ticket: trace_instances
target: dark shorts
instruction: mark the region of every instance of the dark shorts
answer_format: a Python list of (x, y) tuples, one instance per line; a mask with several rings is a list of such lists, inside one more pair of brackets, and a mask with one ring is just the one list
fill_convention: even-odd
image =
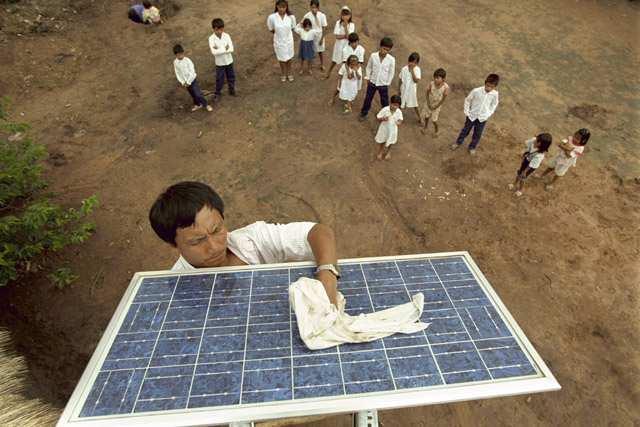
[(536, 169), (530, 169), (529, 166), (530, 162), (527, 156), (523, 156), (522, 162), (520, 167), (517, 172), (517, 176), (521, 179), (523, 180), (525, 179), (532, 174), (535, 170)]

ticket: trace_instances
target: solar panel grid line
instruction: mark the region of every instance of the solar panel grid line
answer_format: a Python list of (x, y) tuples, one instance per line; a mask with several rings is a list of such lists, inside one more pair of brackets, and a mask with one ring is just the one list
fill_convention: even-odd
[[(469, 332), (465, 323), (462, 320), (462, 325), (463, 325), (467, 333), (470, 337), (474, 347), (481, 360), (484, 367), (489, 375), (491, 379), (494, 379), (493, 375), (491, 371), (487, 366), (485, 361), (482, 355), (478, 349), (473, 338)], [(432, 261), (430, 259), (429, 262), (442, 286), (452, 306), (456, 307), (447, 289), (444, 285), (440, 276), (437, 270), (433, 265)], [(458, 309), (455, 310), (459, 313)]]
[[(425, 328), (422, 332), (426, 342), (427, 342), (427, 346), (429, 350), (429, 353), (435, 364), (437, 369), (441, 384), (446, 384), (443, 374), (436, 357), (433, 352), (431, 347), (431, 343), (428, 337)], [(410, 297), (410, 293), (407, 286), (406, 281), (402, 272), (402, 271), (398, 265), (397, 261), (394, 261), (402, 279), (403, 280), (403, 284), (408, 296)]]
[[(291, 383), (292, 399), (295, 400), (294, 372), (293, 346), (293, 317), (292, 315), (293, 307), (290, 306), (288, 311), (289, 313), (289, 327), (290, 349), (290, 361)], [(291, 270), (289, 267), (288, 272), (289, 280), (288, 278), (289, 283), (292, 283), (291, 274)]]
[(207, 324), (207, 320), (213, 298), (216, 282), (218, 276), (214, 275), (213, 283), (211, 287), (211, 291), (209, 296), (206, 313), (202, 327), (202, 331), (200, 337), (200, 339), (196, 353), (196, 359), (193, 367), (189, 389), (187, 394), (187, 398), (186, 407), (189, 407), (189, 403), (190, 403), (193, 385), (196, 377), (196, 370), (198, 366), (202, 344), (204, 340), (204, 336)]
[(247, 347), (248, 337), (249, 324), (250, 320), (251, 302), (253, 289), (254, 275), (254, 271), (252, 271), (251, 274), (249, 296), (247, 310), (246, 330), (245, 335), (244, 352), (242, 360), (242, 366), (241, 370), (242, 374), (241, 378), (239, 402), (242, 404), (244, 380), (245, 378), (245, 368)]
[[(398, 389), (391, 366), (389, 361), (384, 339), (380, 339), (385, 354), (386, 364), (393, 384), (394, 390)], [(365, 274), (364, 269), (362, 264), (359, 265), (361, 269), (366, 289), (370, 299), (372, 308), (374, 312), (377, 311), (372, 299), (370, 290), (368, 284), (367, 278)]]
[(149, 355), (149, 360), (146, 367), (144, 372), (143, 379), (139, 387), (136, 397), (132, 406), (131, 413), (135, 412), (140, 396), (144, 383), (148, 371), (153, 359), (153, 355), (160, 339), (160, 335), (169, 312), (170, 307), (181, 279), (183, 279), (179, 278), (174, 285), (173, 290), (159, 329), (157, 335), (153, 348)]

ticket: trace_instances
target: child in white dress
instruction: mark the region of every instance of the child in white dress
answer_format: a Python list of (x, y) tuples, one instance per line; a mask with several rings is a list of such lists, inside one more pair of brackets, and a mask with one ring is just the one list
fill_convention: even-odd
[(421, 78), (421, 70), (418, 65), (420, 60), (420, 55), (416, 52), (412, 52), (408, 59), (408, 64), (402, 68), (399, 74), (399, 89), (401, 100), (401, 108), (413, 108), (417, 116), (419, 123), (420, 121), (420, 114), (418, 106), (417, 91), (417, 85)]
[(382, 108), (376, 117), (380, 123), (377, 133), (375, 137), (375, 141), (378, 145), (377, 156), (375, 157), (379, 160), (386, 160), (390, 158), (390, 152), (391, 146), (397, 142), (398, 130), (398, 126), (403, 122), (403, 117), (400, 105), (401, 105), (401, 98), (397, 95), (393, 95), (390, 100), (390, 105)]
[(304, 15), (303, 19), (309, 19), (312, 23), (313, 29), (318, 31), (315, 41), (315, 51), (318, 55), (320, 60), (320, 70), (324, 72), (324, 62), (323, 53), (326, 49), (325, 44), (325, 37), (324, 33), (325, 29), (328, 25), (326, 15), (320, 11), (320, 4), (319, 0), (310, 0), (310, 11)]
[(345, 102), (344, 107), (344, 113), (352, 113), (352, 103), (362, 86), (363, 76), (361, 66), (356, 55), (351, 55), (347, 60), (347, 62), (342, 64), (338, 73), (340, 77), (338, 85), (339, 89), (339, 98)]
[(350, 8), (347, 6), (343, 6), (341, 10), (340, 18), (336, 23), (334, 29), (334, 33), (336, 40), (334, 44), (332, 58), (332, 62), (325, 77), (325, 80), (329, 78), (333, 69), (337, 64), (341, 64), (344, 60), (343, 55), (343, 49), (348, 43), (348, 36), (355, 31), (355, 25), (352, 21), (352, 16)]
[(283, 82), (295, 80), (291, 71), (291, 64), (290, 62), (294, 55), (294, 47), (293, 30), (296, 26), (296, 21), (294, 16), (289, 9), (287, 0), (277, 0), (275, 11), (268, 17), (267, 22), (268, 29), (274, 36), (273, 41), (275, 54), (280, 66), (281, 72), (281, 81)]

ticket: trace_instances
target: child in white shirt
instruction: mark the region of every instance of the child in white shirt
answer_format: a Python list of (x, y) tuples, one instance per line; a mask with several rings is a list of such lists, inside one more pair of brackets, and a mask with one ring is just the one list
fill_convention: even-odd
[(146, 0), (142, 2), (144, 9), (142, 13), (142, 19), (145, 24), (161, 24), (162, 20), (160, 14), (159, 9), (152, 5), (150, 1)]
[(401, 98), (397, 95), (393, 95), (390, 100), (390, 105), (382, 108), (376, 117), (380, 123), (377, 133), (375, 137), (375, 141), (378, 145), (377, 156), (375, 157), (379, 160), (386, 160), (390, 158), (390, 152), (391, 146), (397, 142), (398, 126), (403, 122), (403, 116), (400, 108), (401, 102)]
[(545, 156), (545, 155), (552, 143), (552, 136), (548, 133), (542, 133), (533, 138), (529, 139), (525, 141), (526, 149), (522, 156), (522, 160), (521, 165), (517, 172), (515, 181), (513, 184), (509, 184), (508, 188), (511, 190), (515, 189), (515, 196), (521, 196), (524, 183), (528, 176), (532, 174), (541, 164)]
[(173, 51), (176, 57), (174, 61), (174, 69), (176, 77), (181, 86), (187, 89), (193, 100), (194, 105), (191, 111), (196, 111), (204, 107), (207, 111), (211, 112), (213, 109), (207, 102), (198, 84), (196, 77), (197, 77), (193, 63), (190, 59), (185, 56), (183, 47), (179, 44), (177, 44), (173, 47)]
[(395, 58), (389, 53), (393, 46), (393, 40), (388, 37), (383, 37), (380, 42), (380, 46), (378, 51), (371, 54), (365, 70), (365, 79), (367, 83), (366, 95), (360, 113), (359, 120), (362, 121), (366, 120), (367, 115), (371, 107), (376, 92), (380, 93), (380, 104), (384, 107), (389, 105), (388, 93), (388, 89), (392, 82), (395, 74)]
[(216, 75), (215, 100), (219, 99), (224, 82), (226, 77), (229, 95), (236, 96), (235, 85), (236, 76), (233, 66), (233, 61), (234, 45), (229, 35), (224, 31), (225, 25), (223, 20), (219, 18), (215, 18), (211, 22), (213, 33), (209, 38), (209, 46), (214, 58), (216, 69)]
[(359, 37), (357, 33), (353, 32), (347, 37), (348, 43), (343, 49), (343, 62), (346, 62), (349, 56), (354, 55), (358, 56), (358, 62), (362, 65), (364, 65), (365, 51), (364, 47), (359, 44)]
[(294, 30), (300, 37), (300, 44), (299, 55), (301, 62), (300, 74), (302, 75), (305, 71), (310, 75), (312, 74), (311, 67), (311, 62), (315, 55), (315, 41), (318, 35), (320, 34), (318, 30), (313, 29), (311, 20), (309, 18), (305, 18), (302, 23), (297, 25)]
[(562, 140), (562, 142), (558, 146), (561, 151), (551, 162), (548, 167), (543, 173), (541, 177), (545, 177), (554, 170), (555, 174), (551, 181), (544, 188), (550, 191), (558, 178), (564, 176), (571, 167), (576, 165), (578, 157), (582, 156), (586, 145), (590, 137), (590, 130), (583, 128), (575, 132), (574, 135)]
[(362, 86), (363, 77), (362, 72), (362, 68), (356, 55), (351, 55), (348, 59), (346, 63), (341, 64), (341, 67), (338, 72), (340, 79), (338, 83), (339, 93), (339, 98), (345, 102), (344, 107), (344, 113), (352, 113), (352, 103)]
[(472, 129), (473, 133), (471, 142), (469, 146), (469, 154), (474, 155), (478, 144), (487, 121), (495, 111), (499, 102), (499, 96), (496, 88), (500, 79), (497, 74), (489, 74), (485, 80), (484, 86), (473, 89), (465, 99), (464, 104), (465, 123), (455, 143), (451, 145), (451, 149), (455, 150), (461, 146)]
[(420, 114), (418, 106), (417, 91), (417, 86), (421, 78), (421, 71), (419, 66), (420, 56), (416, 51), (410, 54), (408, 60), (408, 64), (401, 69), (399, 76), (399, 89), (401, 100), (401, 108), (413, 108), (420, 122)]
[(320, 6), (319, 0), (310, 0), (310, 11), (303, 16), (303, 20), (308, 18), (311, 21), (313, 30), (317, 31), (315, 40), (315, 51), (318, 55), (320, 60), (320, 70), (324, 72), (324, 64), (323, 53), (326, 49), (324, 31), (328, 25), (326, 15), (319, 10)]

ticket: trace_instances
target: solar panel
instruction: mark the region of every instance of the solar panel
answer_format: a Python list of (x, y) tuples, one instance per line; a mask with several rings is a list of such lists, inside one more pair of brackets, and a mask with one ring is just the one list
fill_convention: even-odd
[(343, 273), (338, 286), (345, 297), (347, 314), (367, 313), (410, 301), (410, 296), (421, 291), (425, 297), (423, 321), (431, 324), (426, 330), (411, 334), (397, 334), (368, 343), (346, 344), (323, 350), (308, 350), (300, 339), (295, 317), (288, 300), (288, 285), (302, 276), (313, 277), (313, 264), (303, 263), (233, 267), (182, 272), (136, 273), (57, 425), (202, 425), (411, 406), (553, 390), (560, 387), (467, 252), (343, 260), (340, 264)]

